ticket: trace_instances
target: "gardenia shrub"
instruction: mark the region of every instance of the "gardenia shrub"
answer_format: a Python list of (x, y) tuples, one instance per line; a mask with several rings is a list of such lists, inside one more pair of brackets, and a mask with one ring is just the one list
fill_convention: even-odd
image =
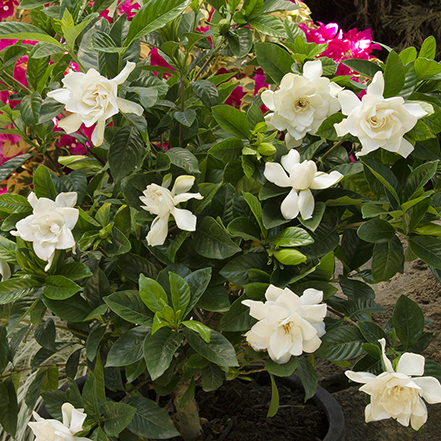
[[(147, 0), (135, 2), (22, 0), (20, 7), (29, 9), (32, 23), (0, 22), (0, 83), (0, 140), (2, 148), (0, 211), (0, 426), (13, 437), (23, 422), (19, 408), (37, 409), (40, 396), (52, 418), (45, 419), (35, 413), (29, 425), (37, 440), (90, 440), (199, 438), (202, 431), (195, 397), (196, 386), (212, 392), (229, 380), (251, 376), (250, 367), (266, 371), (272, 380), (297, 372), (305, 388), (305, 399), (312, 397), (317, 389), (316, 357), (345, 366), (348, 377), (370, 396), (366, 421), (390, 418), (418, 430), (427, 418), (426, 403), (441, 402), (441, 366), (421, 355), (431, 342), (423, 314), (417, 304), (402, 294), (390, 312), (375, 302), (375, 285), (404, 272), (404, 262), (421, 258), (441, 281), (441, 187), (439, 179), (441, 116), (441, 65), (435, 60), (436, 40), (428, 37), (420, 51), (410, 47), (399, 53), (383, 48), (384, 62), (374, 57), (370, 31), (341, 33), (335, 25), (296, 24), (304, 15), (295, 2), (286, 0)], [(40, 348), (30, 363), (36, 377), (23, 395), (24, 370), (14, 363), (19, 346), (33, 337)], [(75, 382), (80, 365), (88, 370), (82, 391)], [(60, 351), (71, 351), (67, 359), (55, 365), (51, 358)], [(172, 396), (169, 412), (157, 404), (162, 396)], [(274, 415), (280, 405), (274, 392), (268, 415)], [(61, 342), (58, 330), (72, 333), (74, 341)], [(118, 391), (120, 399), (105, 396), (105, 390)], [(381, 313), (389, 313), (390, 320), (377, 320)], [(67, 390), (57, 390), (66, 376)]]

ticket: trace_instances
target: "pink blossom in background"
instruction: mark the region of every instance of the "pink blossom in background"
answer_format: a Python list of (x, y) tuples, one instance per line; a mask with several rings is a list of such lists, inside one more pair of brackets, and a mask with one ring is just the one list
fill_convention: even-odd
[(13, 15), (15, 7), (19, 5), (19, 0), (0, 0), (0, 20), (6, 19), (7, 18)]
[(67, 147), (72, 155), (82, 155), (86, 154), (87, 150), (81, 143), (79, 143), (77, 139), (71, 136), (65, 134), (61, 136), (59, 141), (56, 145), (59, 147)]
[[(133, 5), (131, 0), (127, 0), (118, 6), (118, 15), (122, 15), (124, 13), (126, 14), (128, 21), (136, 15), (136, 11), (140, 9), (141, 6), (135, 1)], [(109, 10), (107, 9), (105, 10), (99, 14), (100, 17), (104, 17), (105, 18), (111, 23), (113, 18), (109, 16)]]
[[(150, 65), (154, 66), (158, 66), (170, 68), (170, 69), (175, 70), (175, 69), (170, 66), (167, 62), (159, 53), (157, 48), (152, 48), (149, 55), (150, 55)], [(166, 80), (167, 79), (172, 75), (168, 73), (164, 73), (163, 76)], [(159, 74), (156, 72), (153, 73), (157, 76)]]

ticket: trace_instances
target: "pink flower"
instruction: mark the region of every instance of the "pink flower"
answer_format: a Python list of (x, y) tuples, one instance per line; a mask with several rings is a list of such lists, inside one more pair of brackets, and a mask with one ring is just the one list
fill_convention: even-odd
[(9, 17), (13, 15), (15, 8), (19, 3), (19, 0), (1, 0), (0, 3), (0, 21)]
[[(153, 66), (157, 66), (166, 67), (175, 70), (175, 69), (170, 66), (167, 62), (159, 53), (157, 48), (152, 48), (150, 52), (150, 64)], [(172, 75), (168, 73), (164, 73), (163, 75), (166, 80), (168, 78)], [(157, 76), (159, 74), (156, 72), (153, 73)]]
[(65, 134), (61, 136), (59, 141), (56, 145), (59, 147), (67, 147), (72, 155), (82, 155), (86, 154), (87, 150), (81, 143), (79, 143), (77, 139), (71, 136)]

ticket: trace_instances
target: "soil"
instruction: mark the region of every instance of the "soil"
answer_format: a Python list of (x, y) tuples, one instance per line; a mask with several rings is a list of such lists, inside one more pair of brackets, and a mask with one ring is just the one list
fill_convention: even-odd
[[(330, 362), (320, 361), (317, 364), (320, 384), (333, 394), (343, 409), (346, 423), (346, 441), (437, 441), (441, 440), (441, 404), (428, 404), (428, 422), (417, 432), (401, 425), (396, 421), (391, 419), (368, 423), (364, 423), (364, 409), (366, 405), (366, 395), (358, 390), (361, 384), (348, 382), (341, 368)], [(398, 298), (404, 294), (419, 304), (423, 311), (425, 317), (434, 321), (424, 330), (434, 333), (431, 343), (423, 353), (425, 357), (441, 364), (441, 285), (424, 262), (418, 260), (413, 262), (405, 263), (405, 274), (398, 274), (388, 282), (383, 282), (372, 286), (376, 293), (376, 302), (389, 309), (387, 313), (373, 316), (374, 321), (383, 326), (392, 315), (394, 306)]]

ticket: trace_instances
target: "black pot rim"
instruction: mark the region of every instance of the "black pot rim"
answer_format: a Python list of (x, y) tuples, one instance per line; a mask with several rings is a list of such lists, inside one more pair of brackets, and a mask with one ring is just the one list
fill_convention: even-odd
[[(344, 441), (345, 421), (343, 412), (338, 402), (327, 390), (320, 386), (318, 386), (316, 394), (311, 399), (316, 405), (324, 409), (328, 422), (329, 427), (327, 434), (322, 441)], [(293, 374), (289, 377), (279, 378), (281, 383), (294, 388), (304, 390), (300, 377), (296, 374)]]

